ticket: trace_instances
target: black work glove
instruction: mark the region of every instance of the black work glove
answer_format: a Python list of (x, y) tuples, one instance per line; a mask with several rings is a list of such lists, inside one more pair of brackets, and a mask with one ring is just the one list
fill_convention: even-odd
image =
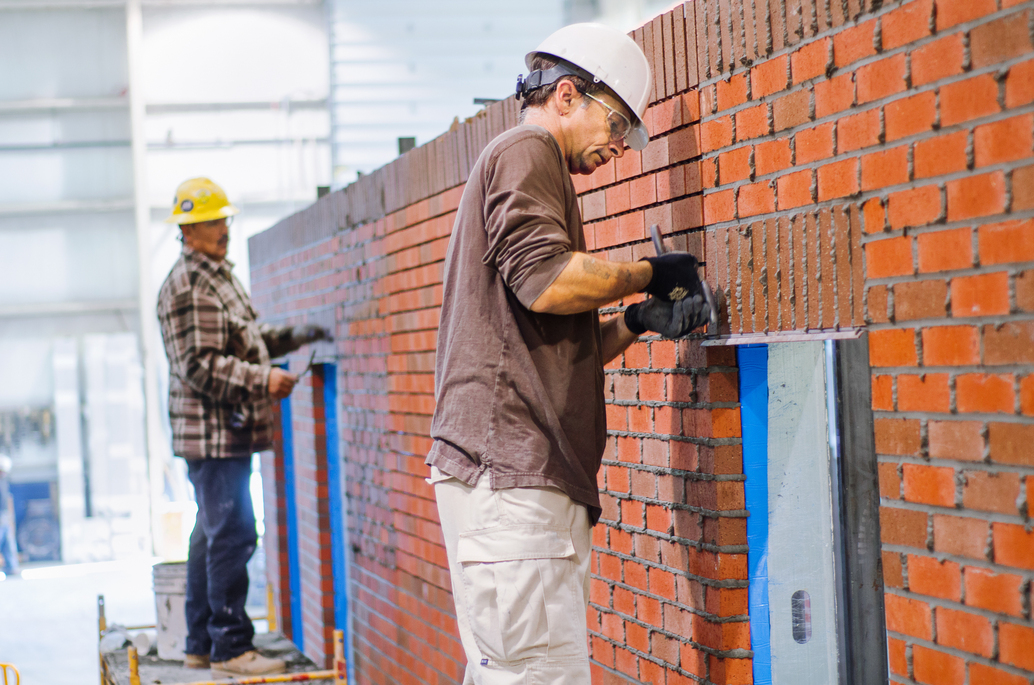
[(332, 341), (333, 337), (330, 331), (326, 328), (315, 325), (305, 325), (303, 326), (294, 326), (291, 330), (291, 339), (294, 344), (299, 346), (314, 342), (321, 340)]
[(710, 315), (710, 309), (703, 295), (699, 293), (674, 302), (667, 302), (657, 298), (649, 298), (643, 302), (629, 305), (624, 312), (625, 323), (631, 332), (641, 335), (648, 330), (658, 333), (666, 338), (673, 339), (686, 336), (693, 330), (708, 322)]
[(698, 273), (699, 262), (696, 257), (687, 252), (670, 252), (654, 257), (643, 258), (650, 263), (653, 269), (653, 278), (645, 289), (648, 294), (666, 301), (673, 302), (692, 296), (700, 294), (700, 281)]

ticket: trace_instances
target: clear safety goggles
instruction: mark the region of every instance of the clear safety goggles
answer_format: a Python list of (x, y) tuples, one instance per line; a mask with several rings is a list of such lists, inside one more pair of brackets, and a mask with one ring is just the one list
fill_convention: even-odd
[(615, 143), (625, 138), (631, 130), (632, 124), (630, 120), (623, 114), (602, 100), (586, 92), (583, 95), (603, 106), (607, 111), (607, 122), (610, 134), (610, 140)]

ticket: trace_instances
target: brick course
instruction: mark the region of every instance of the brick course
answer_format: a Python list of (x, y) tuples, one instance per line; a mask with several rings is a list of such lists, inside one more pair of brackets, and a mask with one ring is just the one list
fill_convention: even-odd
[[(1028, 0), (847, 0), (843, 2), (694, 0), (632, 32), (654, 66), (656, 94), (646, 117), (654, 140), (643, 154), (630, 152), (590, 177), (576, 177), (589, 249), (609, 259), (628, 260), (652, 253), (646, 228), (658, 222), (672, 247), (697, 252), (722, 302), (723, 335), (868, 329), (881, 497), (881, 534), (892, 683), (1029, 683), (1034, 676), (1034, 635), (1030, 612), (1034, 551), (1027, 498), (1034, 472), (1034, 302), (1034, 4)], [(516, 121), (516, 104), (509, 99), (251, 240), (255, 305), (269, 321), (330, 321), (336, 327), (341, 453), (345, 461), (357, 672), (364, 683), (460, 682), (464, 658), (454, 628), (448, 577), (431, 489), (422, 480), (433, 401), (433, 362), (442, 262), (463, 183), (481, 148)], [(599, 479), (604, 512), (595, 532), (589, 624), (595, 682), (750, 683), (751, 674), (742, 465), (735, 358), (731, 349), (647, 336), (606, 367), (609, 438)], [(307, 477), (306, 519), (315, 538), (306, 549), (305, 643), (324, 635), (327, 578), (319, 575), (319, 468)], [(295, 399), (295, 456), (317, 451), (316, 404)], [(283, 535), (266, 529), (271, 559), (283, 557)], [(270, 566), (276, 592), (287, 584), (283, 564)], [(267, 507), (283, 501), (267, 481)]]

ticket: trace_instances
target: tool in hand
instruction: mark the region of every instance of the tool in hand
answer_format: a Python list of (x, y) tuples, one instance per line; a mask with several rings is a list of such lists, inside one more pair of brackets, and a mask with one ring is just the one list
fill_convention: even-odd
[[(700, 279), (703, 295), (709, 308), (710, 313), (710, 317), (708, 329), (708, 335), (717, 335), (719, 330), (718, 312), (715, 299), (708, 284), (705, 279)], [(657, 255), (659, 256), (667, 252), (663, 244), (660, 230), (657, 224), (650, 225), (650, 229), (652, 241)]]
[(316, 350), (313, 350), (311, 354), (310, 359), (307, 366), (305, 370), (298, 375), (298, 380), (300, 380), (312, 370), (316, 354)]

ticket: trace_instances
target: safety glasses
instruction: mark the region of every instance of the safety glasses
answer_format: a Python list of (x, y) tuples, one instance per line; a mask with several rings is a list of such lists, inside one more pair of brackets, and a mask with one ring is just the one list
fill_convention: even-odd
[(607, 123), (609, 127), (610, 137), (610, 141), (615, 142), (624, 139), (628, 134), (632, 127), (631, 121), (623, 114), (602, 100), (586, 92), (583, 95), (603, 106), (607, 111)]

